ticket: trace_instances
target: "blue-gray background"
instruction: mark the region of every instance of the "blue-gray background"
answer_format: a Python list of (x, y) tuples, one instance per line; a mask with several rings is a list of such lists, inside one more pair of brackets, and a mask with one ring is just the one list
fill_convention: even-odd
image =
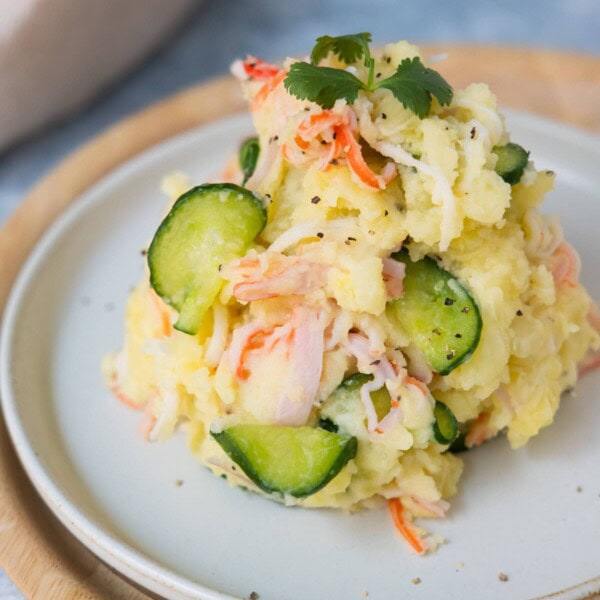
[[(80, 145), (123, 117), (165, 96), (201, 80), (224, 73), (235, 57), (251, 53), (268, 59), (307, 53), (316, 35), (371, 31), (377, 44), (404, 38), (416, 42), (469, 42), (558, 48), (600, 54), (600, 0), (236, 0), (206, 0), (183, 27), (143, 64), (107, 90), (86, 109), (0, 155), (0, 222), (8, 215), (35, 181)], [(21, 598), (0, 571), (0, 599)]]

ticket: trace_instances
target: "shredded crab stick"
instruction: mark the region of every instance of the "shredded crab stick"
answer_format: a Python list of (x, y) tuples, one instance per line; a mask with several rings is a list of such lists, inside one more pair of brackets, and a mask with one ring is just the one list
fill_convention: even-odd
[(152, 288), (149, 288), (149, 292), (154, 306), (159, 316), (160, 326), (157, 333), (158, 337), (167, 337), (173, 335), (173, 328), (170, 315), (169, 310), (163, 301)]
[(264, 345), (266, 337), (272, 334), (275, 328), (263, 326), (257, 323), (250, 323), (246, 325), (238, 328), (234, 332), (229, 350), (229, 356), (230, 366), (232, 371), (238, 379), (245, 380), (250, 376), (250, 372), (246, 369), (245, 363), (251, 351), (261, 349)]
[(309, 116), (301, 122), (297, 129), (293, 144), (282, 144), (282, 153), (287, 160), (296, 166), (303, 166), (309, 162), (316, 160), (317, 169), (327, 170), (333, 161), (343, 154), (351, 171), (365, 186), (376, 189), (384, 189), (387, 185), (397, 174), (396, 166), (392, 162), (388, 162), (380, 175), (372, 171), (364, 159), (361, 147), (355, 136), (357, 121), (355, 112), (349, 108), (342, 113), (335, 113), (329, 110), (325, 110)]
[(226, 277), (233, 283), (233, 294), (237, 300), (244, 303), (256, 300), (291, 295), (304, 295), (317, 289), (324, 285), (326, 278), (327, 267), (296, 256), (290, 256), (268, 251), (259, 255), (249, 255), (237, 261), (227, 269)]
[(580, 363), (578, 367), (578, 375), (581, 376), (585, 374), (593, 371), (600, 368), (600, 350), (596, 350), (588, 353)]
[[(352, 333), (348, 337), (346, 348), (357, 360), (358, 369), (361, 373), (373, 374), (373, 379), (363, 384), (360, 389), (360, 396), (367, 418), (367, 428), (369, 432), (383, 434), (393, 429), (401, 420), (403, 416), (399, 406), (398, 398), (394, 398), (394, 391), (386, 384), (397, 379), (399, 375), (388, 357), (379, 350), (372, 347), (368, 338), (364, 335)], [(391, 396), (391, 407), (389, 412), (379, 421), (371, 396), (371, 392), (377, 391), (385, 385), (387, 386)]]
[(253, 99), (251, 103), (251, 110), (254, 111), (260, 107), (277, 87), (282, 84), (287, 74), (287, 70), (284, 69), (273, 76), (262, 86)]
[(400, 499), (398, 498), (393, 498), (388, 500), (388, 509), (394, 524), (398, 531), (418, 554), (423, 555), (427, 549), (425, 543), (413, 529), (409, 522), (404, 517), (404, 509)]
[(327, 170), (334, 159), (339, 156), (341, 148), (336, 138), (335, 127), (351, 121), (352, 111), (347, 110), (342, 114), (335, 113), (329, 110), (325, 110), (311, 115), (301, 121), (296, 131), (293, 142), (282, 144), (281, 150), (284, 157), (288, 162), (300, 167), (315, 161), (318, 169)]
[[(578, 367), (578, 374), (582, 375), (592, 371), (600, 367), (600, 350), (590, 350), (580, 363)], [(600, 333), (600, 311), (597, 306), (593, 305), (588, 316), (588, 320), (590, 324), (596, 331)]]
[(378, 189), (385, 189), (388, 184), (397, 174), (396, 166), (392, 162), (388, 162), (379, 176), (369, 168), (362, 154), (362, 149), (354, 134), (348, 125), (336, 127), (336, 138), (342, 148), (348, 163), (349, 168), (358, 178), (362, 183), (371, 188)]
[(562, 242), (556, 249), (551, 258), (552, 270), (553, 277), (557, 286), (566, 285), (570, 287), (575, 287), (578, 281), (581, 265), (580, 259), (578, 253), (567, 242)]
[(242, 394), (247, 385), (251, 396), (258, 389), (272, 399), (269, 416), (264, 419), (273, 424), (299, 426), (305, 423), (311, 411), (320, 381), (323, 363), (325, 318), (320, 312), (301, 306), (296, 306), (288, 322), (280, 325), (267, 326), (255, 323), (251, 323), (235, 330), (229, 352), (229, 360), (231, 371), (235, 374)]
[(152, 431), (156, 425), (157, 420), (150, 407), (150, 405), (147, 405), (144, 411), (143, 417), (139, 425), (138, 430), (140, 434), (146, 441), (150, 440)]
[(406, 266), (403, 262), (395, 260), (391, 258), (385, 258), (383, 261), (383, 279), (385, 284), (387, 295), (390, 299), (395, 299), (401, 297), (404, 291), (403, 282), (404, 279)]
[(424, 512), (427, 517), (434, 518), (444, 518), (449, 507), (449, 503), (443, 500), (439, 500), (436, 502), (431, 502), (424, 499), (419, 496), (411, 495), (410, 498), (414, 504), (418, 506), (420, 510)]
[(465, 445), (469, 448), (479, 446), (485, 441), (495, 435), (495, 433), (489, 426), (490, 413), (487, 412), (483, 412), (470, 424), (468, 433), (465, 438)]

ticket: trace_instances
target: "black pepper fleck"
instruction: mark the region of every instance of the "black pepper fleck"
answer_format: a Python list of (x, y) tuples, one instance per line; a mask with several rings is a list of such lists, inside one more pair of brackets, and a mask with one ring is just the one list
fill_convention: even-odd
[(454, 351), (450, 351), (446, 356), (447, 360), (449, 360), (453, 359), (455, 355)]
[(379, 365), (381, 361), (379, 360), (381, 359), (377, 359), (373, 361), (369, 364), (372, 366)]
[(455, 338), (460, 338), (458, 339), (462, 338), (462, 335), (460, 333), (456, 333), (455, 336)]
[(338, 165), (338, 160), (336, 159), (332, 159), (330, 162), (331, 165)]
[(222, 270), (223, 266), (223, 264), (219, 264), (218, 267), (218, 271), (220, 272)]
[(386, 57), (386, 63), (389, 64), (391, 63), (391, 57)]
[(315, 196), (311, 199), (311, 203), (314, 204), (318, 204), (321, 200), (322, 199), (318, 196)]
[(471, 139), (475, 139), (477, 132), (476, 127), (473, 127), (470, 132), (470, 137)]
[(523, 316), (523, 313), (521, 309), (519, 309), (516, 311), (516, 315), (520, 317)]
[(385, 113), (381, 113), (381, 118), (383, 119), (387, 119), (387, 114)]
[(389, 211), (387, 210), (384, 211), (384, 216), (388, 217), (387, 216), (389, 215)]
[(317, 234), (316, 234), (318, 238), (322, 239), (324, 237), (324, 233), (322, 232), (317, 232)]
[(258, 593), (254, 591), (252, 591), (249, 596), (248, 599), (249, 600), (259, 600), (260, 597)]
[(147, 254), (147, 249), (142, 249), (140, 252), (140, 253), (142, 256), (146, 256)]
[(436, 335), (441, 335), (441, 333), (439, 329), (437, 328), (435, 328), (431, 331)]
[(455, 301), (448, 297), (446, 297), (444, 301), (444, 305), (449, 306), (453, 305), (454, 302)]
[(509, 577), (505, 574), (506, 573), (500, 572), (498, 576), (498, 579), (502, 582), (507, 582), (509, 579)]
[(347, 239), (349, 241), (356, 241), (356, 238), (352, 237), (349, 236)]
[(380, 78), (382, 75), (381, 71), (380, 73), (379, 71), (376, 75), (376, 78)]
[(466, 306), (462, 308), (461, 312), (466, 314), (467, 313), (469, 312), (469, 308), (470, 307)]

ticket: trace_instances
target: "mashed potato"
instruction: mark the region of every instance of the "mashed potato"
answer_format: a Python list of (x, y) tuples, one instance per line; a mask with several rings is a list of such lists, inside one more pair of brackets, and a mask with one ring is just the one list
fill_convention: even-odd
[[(287, 503), (354, 510), (397, 498), (409, 517), (443, 517), (462, 470), (461, 460), (431, 436), (435, 400), (446, 404), (459, 422), (467, 446), (476, 446), (502, 432), (515, 449), (552, 422), (562, 392), (576, 384), (578, 365), (600, 342), (591, 322), (592, 302), (578, 280), (578, 260), (556, 220), (537, 211), (545, 194), (553, 188), (554, 173), (536, 170), (530, 161), (519, 182), (511, 186), (497, 173), (495, 148), (510, 141), (494, 95), (483, 83), (455, 91), (451, 103), (445, 107), (434, 100), (428, 115), (421, 119), (385, 89), (361, 93), (351, 106), (339, 99), (329, 111), (287, 93), (276, 71), (266, 79), (241, 72), (261, 147), (258, 165), (247, 185), (266, 201), (268, 223), (247, 255), (222, 266), (223, 287), (195, 336), (171, 328), (177, 313), (157, 296), (145, 277), (128, 298), (124, 349), (105, 360), (105, 375), (120, 398), (145, 411), (144, 434), (151, 440), (165, 439), (179, 426), (187, 430), (190, 450), (215, 473), (226, 474), (231, 483), (256, 489), (209, 434), (237, 423), (315, 424), (322, 417), (358, 439), (358, 453), (323, 489), (305, 498), (284, 497)], [(469, 359), (446, 375), (434, 373), (406, 332), (391, 316), (386, 259), (403, 246), (414, 261), (430, 255), (469, 291), (480, 311), (482, 324), (480, 340)], [(382, 376), (392, 398), (397, 398), (402, 411), (382, 432), (370, 426), (364, 402), (332, 402), (336, 389), (345, 377), (360, 370), (378, 377), (382, 360), (394, 366), (394, 375)], [(375, 187), (366, 183), (349, 156), (349, 145), (336, 151), (332, 131), (341, 122), (351, 123), (370, 173), (392, 175)], [(375, 58), (375, 70), (387, 78), (404, 59), (419, 56), (417, 47), (401, 42), (386, 46)], [(310, 155), (309, 140), (297, 138), (307, 120), (326, 111), (330, 122), (316, 134), (330, 155)], [(244, 366), (252, 375), (240, 376), (241, 362), (235, 366), (236, 348), (262, 325), (265, 338), (274, 340), (270, 351), (249, 348)], [(300, 346), (289, 340), (309, 322), (319, 356), (293, 356)], [(164, 186), (172, 202), (192, 185), (181, 173), (167, 177)], [(241, 184), (240, 170), (228, 167), (228, 177)], [(322, 64), (345, 68), (330, 56)], [(374, 360), (368, 363), (361, 354), (363, 345)], [(313, 319), (305, 307), (320, 311)], [(249, 277), (254, 287), (243, 288)]]

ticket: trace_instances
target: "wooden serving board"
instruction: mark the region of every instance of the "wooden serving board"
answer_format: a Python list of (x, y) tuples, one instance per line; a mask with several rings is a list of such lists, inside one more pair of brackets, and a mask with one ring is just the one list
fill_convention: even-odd
[[(147, 148), (183, 131), (244, 110), (245, 105), (236, 82), (229, 78), (220, 78), (184, 91), (122, 121), (75, 152), (36, 185), (0, 230), (0, 313), (16, 275), (33, 246), (54, 219), (88, 188), (117, 166)], [(0, 419), (0, 564), (27, 597), (43, 599), (96, 598), (145, 598), (149, 597), (108, 568), (69, 533), (55, 518), (34, 490), (20, 466), (3, 424)], [(540, 114), (600, 133), (600, 58), (589, 56), (520, 48), (469, 46), (429, 46), (424, 49), (424, 56), (447, 52), (447, 59), (434, 65), (455, 88), (461, 87), (473, 81), (488, 82), (503, 105)]]

